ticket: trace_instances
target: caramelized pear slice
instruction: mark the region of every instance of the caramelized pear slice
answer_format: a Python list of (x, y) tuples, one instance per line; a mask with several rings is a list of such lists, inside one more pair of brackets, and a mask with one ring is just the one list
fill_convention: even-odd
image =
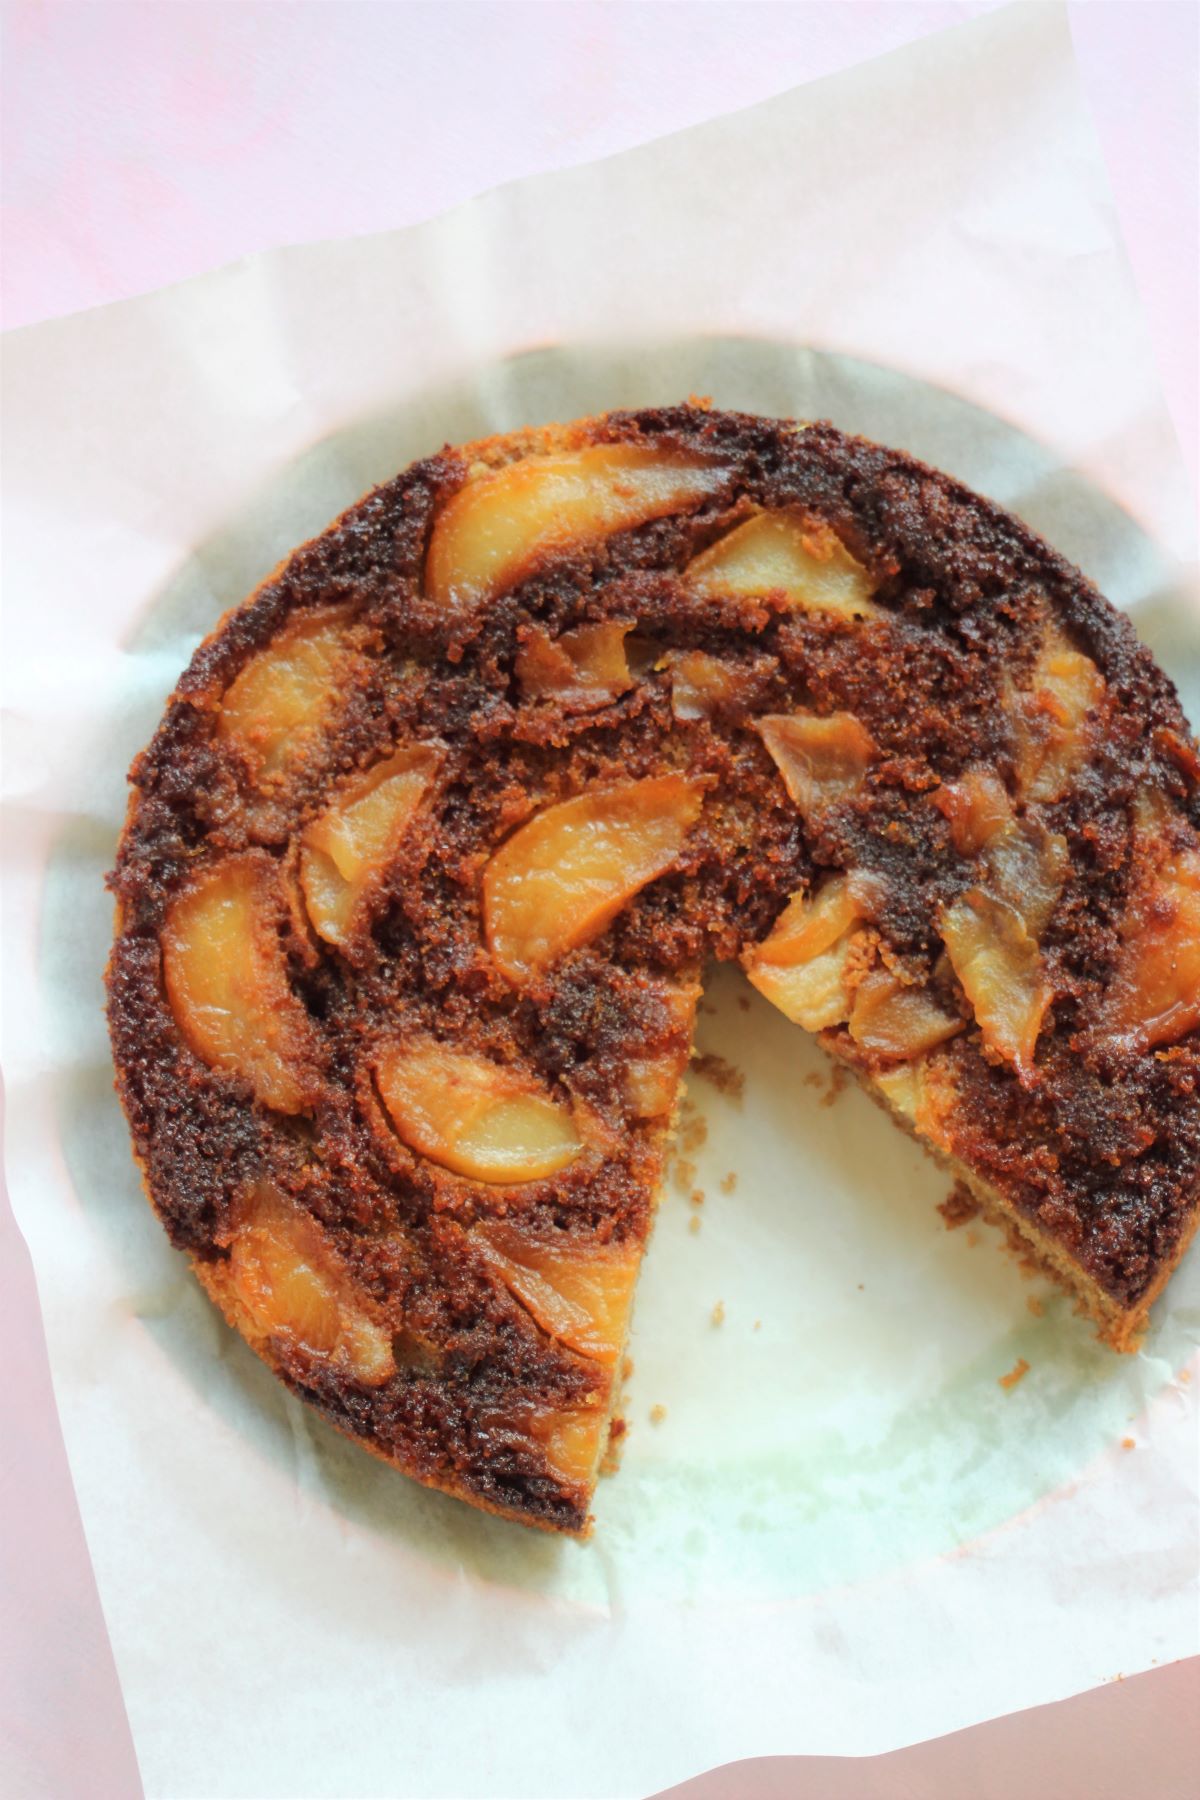
[(629, 623), (608, 621), (576, 628), (553, 639), (539, 627), (531, 630), (516, 658), (516, 674), (526, 699), (552, 699), (572, 710), (583, 711), (608, 704), (634, 686), (623, 642), (633, 626)]
[(436, 518), (426, 561), (425, 584), (428, 596), (451, 614), (468, 614), (480, 603), (524, 578), (543, 555), (569, 546), (594, 541), (699, 502), (721, 489), (728, 470), (694, 456), (672, 455), (652, 446), (612, 444), (544, 456), (532, 456), (471, 480), (448, 501)]
[(872, 601), (873, 583), (867, 571), (850, 554), (828, 525), (785, 510), (759, 513), (718, 540), (688, 565), (684, 578), (699, 593), (754, 596), (781, 595), (791, 609), (828, 611), (854, 618), (876, 617), (880, 611)]
[(300, 881), (309, 917), (320, 936), (335, 946), (345, 943), (356, 910), (366, 891), (395, 854), (433, 778), (440, 759), (440, 749), (430, 744), (405, 747), (348, 783), (331, 807), (305, 829), (301, 839)]
[(1140, 1048), (1174, 1042), (1200, 1024), (1200, 850), (1190, 849), (1166, 857), (1134, 900), (1122, 929), (1124, 944), (1117, 971), (1104, 1006), (1104, 1024), (1110, 1033), (1133, 1040)]
[(877, 749), (868, 731), (854, 715), (843, 711), (823, 716), (804, 711), (783, 715), (765, 715), (755, 725), (768, 751), (781, 772), (787, 792), (807, 821), (860, 787)]
[(1031, 938), (1039, 941), (1052, 916), (1063, 887), (1069, 863), (1067, 840), (1060, 834), (1050, 832), (1034, 819), (1014, 820), (991, 840), (983, 862), (985, 888), (1017, 912)]
[(751, 954), (751, 961), (790, 967), (808, 961), (828, 949), (847, 933), (864, 915), (850, 879), (843, 874), (828, 879), (815, 894), (798, 893), (792, 897), (767, 938)]
[(215, 1264), (213, 1273), (223, 1298), (232, 1297), (239, 1312), (248, 1319), (252, 1340), (283, 1340), (302, 1347), (312, 1355), (344, 1362), (364, 1381), (375, 1385), (395, 1372), (389, 1332), (371, 1319), (365, 1298), (357, 1294), (352, 1281), (318, 1223), (266, 1182), (256, 1185), (243, 1209), (224, 1270)]
[(478, 1227), (471, 1236), (490, 1265), (547, 1334), (582, 1355), (612, 1368), (624, 1344), (639, 1256), (637, 1245), (599, 1245), (576, 1242), (562, 1234), (560, 1243), (529, 1236), (513, 1225), (490, 1221)]
[(484, 917), (488, 944), (501, 971), (517, 984), (601, 933), (636, 892), (671, 869), (702, 806), (701, 785), (681, 775), (665, 775), (593, 790), (547, 808), (524, 825), (491, 857), (483, 877)]
[(734, 670), (719, 658), (702, 651), (691, 650), (670, 653), (662, 660), (670, 672), (672, 712), (676, 720), (688, 722), (712, 717), (737, 696), (737, 683)]
[(971, 767), (956, 781), (934, 789), (929, 798), (948, 820), (953, 846), (963, 856), (975, 856), (1013, 821), (1012, 805), (1003, 783), (991, 771)]
[(853, 1002), (848, 978), (862, 937), (861, 933), (852, 931), (807, 961), (783, 966), (766, 962), (752, 963), (747, 970), (748, 978), (757, 989), (793, 1022), (813, 1033), (845, 1022), (850, 1014)]
[(1054, 632), (1038, 658), (1029, 690), (1017, 697), (1015, 715), (1019, 784), (1026, 799), (1048, 803), (1061, 799), (1075, 770), (1086, 760), (1091, 748), (1096, 714), (1106, 694), (1106, 684), (1094, 661), (1072, 649)]
[(298, 1113), (305, 1108), (314, 1040), (309, 1016), (290, 988), (278, 929), (286, 913), (277, 863), (263, 852), (245, 852), (214, 864), (194, 877), (170, 906), (161, 936), (164, 982), (175, 1019), (189, 1046), (209, 1065), (244, 1078), (262, 1103), (284, 1113)]
[(489, 1183), (523, 1183), (551, 1176), (566, 1166), (580, 1150), (580, 1139), (569, 1108), (551, 1099), (530, 1075), (495, 1063), (486, 1057), (458, 1052), (428, 1038), (384, 1049), (375, 1067), (379, 1091), (399, 1137), (413, 1149), (455, 1173)]
[(543, 1414), (535, 1427), (535, 1434), (541, 1441), (548, 1464), (559, 1479), (572, 1486), (591, 1487), (607, 1439), (608, 1415), (604, 1408), (598, 1405), (590, 1409), (579, 1408), (564, 1412)]
[(905, 985), (888, 969), (878, 969), (867, 975), (857, 988), (848, 1024), (849, 1034), (862, 1048), (880, 1056), (908, 1059), (917, 1057), (963, 1029), (963, 1019), (940, 1003), (926, 986)]
[(285, 625), (272, 642), (252, 657), (224, 694), (217, 720), (218, 734), (244, 754), (259, 777), (276, 775), (300, 761), (311, 741), (313, 732), (337, 694), (346, 661), (356, 653), (346, 642), (347, 610), (326, 608), (300, 615)]
[(1024, 1083), (1032, 1079), (1034, 1049), (1052, 993), (1043, 975), (1038, 946), (1015, 910), (996, 897), (977, 888), (970, 890), (943, 913), (940, 929), (953, 969), (968, 998), (986, 1044), (1012, 1064)]

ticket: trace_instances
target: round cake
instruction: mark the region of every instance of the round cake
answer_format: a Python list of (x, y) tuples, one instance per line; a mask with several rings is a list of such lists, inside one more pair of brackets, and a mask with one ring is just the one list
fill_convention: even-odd
[(440, 452), (375, 490), (289, 559), (199, 647), (131, 774), (132, 798), (115, 868), (116, 936), (106, 979), (117, 1082), (152, 1206), (227, 1319), (288, 1385), (357, 1441), (417, 1480), (537, 1527), (584, 1534), (598, 1469), (613, 1438), (631, 1298), (671, 1140), (705, 966), (739, 958), (755, 987), (844, 1064), (969, 1188), (976, 1204), (1074, 1295), (1114, 1348), (1130, 1348), (1197, 1223), (1200, 1180), (1200, 758), (1171, 684), (1120, 614), (1021, 521), (912, 458), (836, 431), (688, 405), (516, 433)]

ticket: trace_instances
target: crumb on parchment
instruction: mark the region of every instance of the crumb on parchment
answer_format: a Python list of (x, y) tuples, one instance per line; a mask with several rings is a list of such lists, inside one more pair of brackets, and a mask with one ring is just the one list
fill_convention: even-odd
[(700, 1232), (702, 1221), (699, 1213), (694, 1213), (689, 1220), (689, 1231), (694, 1234)]
[(1128, 1451), (1135, 1448), (1135, 1440), (1131, 1437), (1122, 1438), (1122, 1448)]
[(695, 1057), (690, 1065), (690, 1072), (712, 1085), (722, 1094), (739, 1103), (744, 1093), (745, 1077), (743, 1073), (725, 1059), (713, 1053), (705, 1053)]
[(723, 1325), (726, 1315), (725, 1306), (723, 1300), (718, 1300), (713, 1307), (711, 1315), (711, 1321), (714, 1327)]
[(1031, 1365), (1023, 1358), (1019, 1358), (1013, 1368), (1006, 1374), (998, 1378), (999, 1385), (1007, 1391), (1011, 1391), (1024, 1377), (1028, 1372)]
[(737, 1183), (737, 1175), (735, 1171), (728, 1171), (721, 1179), (719, 1184), (720, 1190), (723, 1194), (732, 1194), (735, 1190)]
[(661, 1423), (667, 1416), (667, 1410), (665, 1406), (660, 1403), (656, 1403), (651, 1407), (649, 1415), (650, 1422), (656, 1425)]
[(1041, 1317), (1044, 1313), (1044, 1304), (1041, 1298), (1036, 1295), (1029, 1295), (1026, 1300), (1027, 1308), (1032, 1315), (1036, 1317)]

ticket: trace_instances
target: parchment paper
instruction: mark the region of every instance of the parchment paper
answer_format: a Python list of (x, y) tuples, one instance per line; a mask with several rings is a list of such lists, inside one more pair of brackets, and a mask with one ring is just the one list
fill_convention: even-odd
[[(821, 417), (924, 454), (1020, 512), (1128, 608), (1198, 715), (1198, 617), (1177, 565), (1190, 552), (1188, 496), (1154, 378), (1057, 8), (1014, 9), (742, 114), (593, 167), (521, 183), (406, 234), (272, 254), (161, 294), (15, 335), (6, 345), (7, 524), (5, 1054), (11, 1196), (35, 1263), (67, 1446), (148, 1792), (154, 1795), (638, 1796), (739, 1755), (880, 1752), (1192, 1652), (1196, 1645), (1197, 1406), (1200, 1264), (1188, 1259), (1139, 1357), (1116, 1359), (1038, 1283), (1024, 1283), (988, 1234), (947, 1233), (934, 1209), (947, 1181), (858, 1094), (829, 1097), (820, 1054), (730, 973), (711, 982), (700, 1038), (745, 1074), (740, 1101), (692, 1082), (710, 1134), (683, 1186), (706, 1191), (699, 1234), (682, 1191), (667, 1193), (638, 1296), (624, 1468), (601, 1491), (590, 1545), (555, 1544), (417, 1489), (346, 1444), (292, 1400), (215, 1317), (141, 1200), (112, 1088), (99, 988), (111, 917), (100, 885), (124, 808), (123, 774), (199, 636), (288, 550), (376, 479), (445, 441), (602, 408), (710, 393), (719, 405)], [(1021, 1356), (1031, 1371), (1011, 1392), (998, 1382)]]

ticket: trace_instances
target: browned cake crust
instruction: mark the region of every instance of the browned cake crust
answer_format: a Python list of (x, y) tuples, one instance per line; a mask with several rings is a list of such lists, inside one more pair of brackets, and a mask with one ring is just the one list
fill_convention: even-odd
[[(836, 968), (843, 1011), (792, 1010), (858, 1069), (1083, 1298), (1113, 1343), (1128, 1344), (1195, 1226), (1200, 1175), (1200, 985), (1189, 950), (1200, 762), (1172, 686), (1120, 614), (1017, 519), (911, 458), (835, 431), (688, 407), (629, 414), (440, 453), (374, 491), (284, 564), (200, 646), (132, 774), (133, 796), (116, 866), (117, 933), (107, 977), (117, 1083), (152, 1204), (220, 1306), (293, 1388), (364, 1445), (426, 1483), (551, 1530), (583, 1531), (620, 1357), (628, 1292), (651, 1219), (697, 975), (709, 958), (743, 958), (770, 995), (782, 915), (854, 875), (853, 951)], [(427, 565), (434, 522), (465, 483), (520, 456), (606, 444), (648, 446), (701, 472), (695, 493), (658, 517), (556, 543), (470, 606), (442, 604)], [(561, 954), (515, 975), (483, 893), (497, 850), (555, 803), (673, 777), (694, 801), (669, 864)], [(440, 1045), (527, 1084), (582, 1145), (520, 1180), (479, 1179), (383, 1098), (393, 1045)], [(367, 771), (415, 743), (437, 760), (414, 814), (337, 945), (320, 935), (301, 867), (314, 822)], [(214, 1051), (191, 1001), (187, 905), (217, 868), (237, 873), (221, 904), (253, 911), (260, 970), (280, 968), (279, 1027), (258, 1033), (271, 1069)], [(684, 577), (697, 556), (763, 510), (803, 522), (818, 561), (840, 554), (872, 592), (857, 613)], [(234, 729), (236, 678), (295, 624), (330, 617), (346, 653), (324, 671), (330, 700), (272, 766), (259, 726)], [(762, 721), (851, 715), (864, 766), (812, 797)], [(912, 1055), (873, 1026), (900, 991), (925, 995), (947, 1023)], [(602, 640), (628, 675), (564, 674), (563, 635), (613, 622), (626, 629)], [(995, 787), (1032, 870), (1007, 890), (985, 814)], [(990, 982), (1019, 978), (1037, 1019), (988, 1025)], [(607, 1326), (594, 1326), (595, 1301), (560, 1273), (572, 1260), (603, 1275)], [(968, 935), (1001, 917), (1009, 961)], [(633, 1094), (633, 1067), (659, 1080), (653, 1101)], [(1046, 903), (1022, 911), (1031, 881)]]

